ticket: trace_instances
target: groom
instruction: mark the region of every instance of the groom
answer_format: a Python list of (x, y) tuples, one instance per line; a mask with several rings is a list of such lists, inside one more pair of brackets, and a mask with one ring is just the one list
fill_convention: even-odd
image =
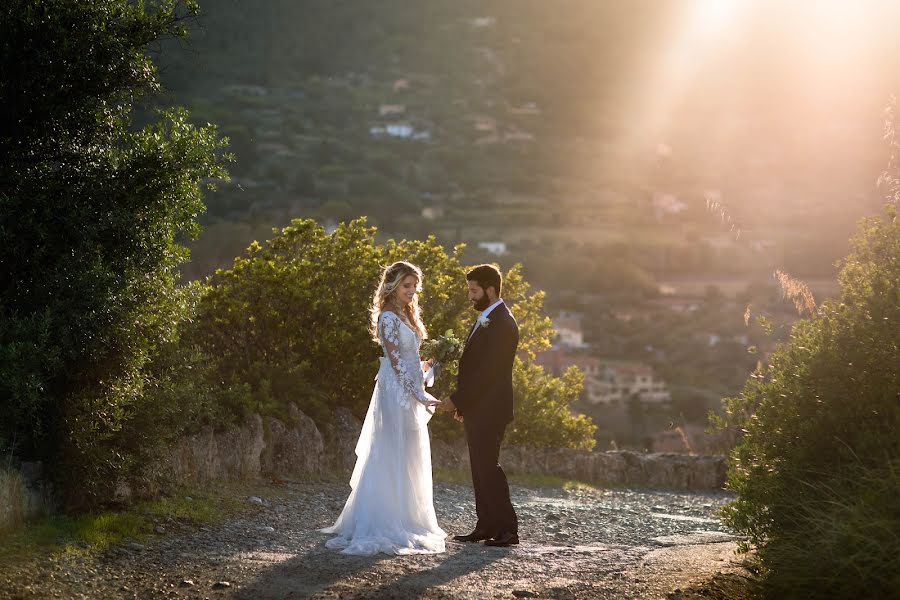
[(498, 463), (500, 448), (506, 426), (513, 420), (513, 400), (512, 369), (519, 338), (518, 325), (501, 298), (502, 279), (500, 271), (492, 265), (480, 265), (467, 273), (468, 297), (474, 309), (481, 312), (467, 340), (459, 365), (457, 389), (443, 404), (443, 408), (456, 411), (456, 417), (463, 422), (469, 452), (476, 505), (477, 523), (473, 531), (466, 535), (457, 535), (452, 539), (462, 542), (484, 542), (488, 546), (507, 546), (518, 543), (517, 517), (510, 500), (506, 476)]

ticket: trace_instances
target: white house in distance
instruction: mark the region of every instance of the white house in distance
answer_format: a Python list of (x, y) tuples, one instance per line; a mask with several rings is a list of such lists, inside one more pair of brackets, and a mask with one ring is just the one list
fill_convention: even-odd
[(592, 404), (614, 405), (629, 402), (633, 398), (642, 403), (659, 405), (671, 402), (671, 395), (663, 381), (655, 376), (650, 366), (639, 362), (629, 361), (607, 360), (583, 355), (573, 354), (561, 347), (556, 347), (538, 355), (538, 363), (550, 372), (558, 375), (571, 366), (578, 366), (585, 374), (584, 387), (586, 400)]
[(479, 242), (477, 247), (488, 251), (495, 255), (505, 255), (507, 252), (507, 246), (505, 242), (495, 241), (491, 241), (487, 242)]
[(582, 316), (578, 313), (566, 311), (561, 311), (558, 316), (553, 321), (553, 327), (556, 333), (554, 344), (569, 349), (579, 349), (588, 347), (584, 340), (582, 325)]
[(671, 395), (663, 381), (655, 376), (650, 366), (636, 362), (614, 361), (600, 362), (590, 387), (586, 387), (588, 401), (594, 404), (608, 404), (628, 402), (633, 396), (643, 403), (656, 404), (663, 404), (671, 402)]
[(486, 17), (478, 17), (470, 18), (469, 21), (470, 25), (475, 28), (485, 28), (494, 26), (496, 22), (496, 18), (491, 16)]
[(405, 105), (401, 104), (381, 104), (379, 108), (379, 116), (385, 116), (397, 114), (403, 114), (407, 111)]
[(443, 207), (439, 206), (427, 206), (422, 209), (421, 214), (422, 217), (429, 220), (434, 220), (442, 218), (444, 215), (444, 211)]
[(658, 192), (654, 192), (651, 202), (657, 221), (661, 221), (666, 215), (676, 215), (686, 210), (688, 205), (673, 194)]

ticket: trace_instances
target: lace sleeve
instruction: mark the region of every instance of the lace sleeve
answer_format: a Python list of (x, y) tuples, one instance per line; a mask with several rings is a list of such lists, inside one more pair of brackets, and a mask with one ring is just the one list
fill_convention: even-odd
[[(405, 397), (411, 396), (422, 403), (426, 403), (430, 400), (424, 389), (424, 381), (420, 363), (416, 360), (414, 364), (410, 361), (403, 359), (400, 349), (400, 331), (401, 323), (398, 316), (386, 310), (381, 317), (379, 325), (379, 336), (388, 358), (401, 386), (406, 393)], [(401, 400), (401, 405), (406, 406), (405, 398)]]

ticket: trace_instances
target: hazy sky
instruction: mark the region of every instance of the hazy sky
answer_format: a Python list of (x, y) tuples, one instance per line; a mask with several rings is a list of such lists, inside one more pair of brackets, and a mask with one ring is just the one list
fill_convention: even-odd
[(645, 52), (642, 64), (635, 69), (629, 87), (633, 95), (635, 135), (645, 143), (661, 140), (672, 146), (675, 158), (682, 152), (682, 164), (707, 178), (711, 185), (755, 180), (776, 190), (797, 180), (814, 188), (811, 178), (821, 178), (823, 194), (835, 193), (850, 201), (859, 194), (871, 194), (877, 171), (887, 162), (887, 148), (882, 139), (882, 111), (900, 80), (900, 52), (896, 34), (900, 20), (900, 3), (887, 1), (685, 0), (669, 4), (670, 12), (660, 17), (650, 52)]

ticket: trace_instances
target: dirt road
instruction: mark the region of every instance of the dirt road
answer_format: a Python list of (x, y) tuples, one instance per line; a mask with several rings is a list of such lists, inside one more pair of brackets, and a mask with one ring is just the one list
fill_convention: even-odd
[[(15, 574), (3, 574), (0, 598), (158, 598), (162, 597), (262, 599), (287, 598), (557, 598), (562, 599), (627, 598), (657, 598), (721, 572), (740, 571), (735, 540), (717, 519), (716, 510), (729, 498), (724, 494), (610, 490), (512, 487), (512, 498), (519, 514), (521, 545), (509, 548), (491, 548), (478, 544), (448, 543), (448, 552), (440, 555), (354, 557), (327, 550), (317, 528), (330, 525), (343, 505), (348, 489), (344, 483), (290, 483), (281, 489), (260, 487), (255, 498), (242, 498), (249, 508), (240, 517), (219, 525), (171, 534), (140, 544), (128, 544), (95, 556), (67, 556)], [(434, 496), (440, 524), (451, 534), (469, 531), (475, 511), (470, 487), (466, 485), (437, 483)]]

